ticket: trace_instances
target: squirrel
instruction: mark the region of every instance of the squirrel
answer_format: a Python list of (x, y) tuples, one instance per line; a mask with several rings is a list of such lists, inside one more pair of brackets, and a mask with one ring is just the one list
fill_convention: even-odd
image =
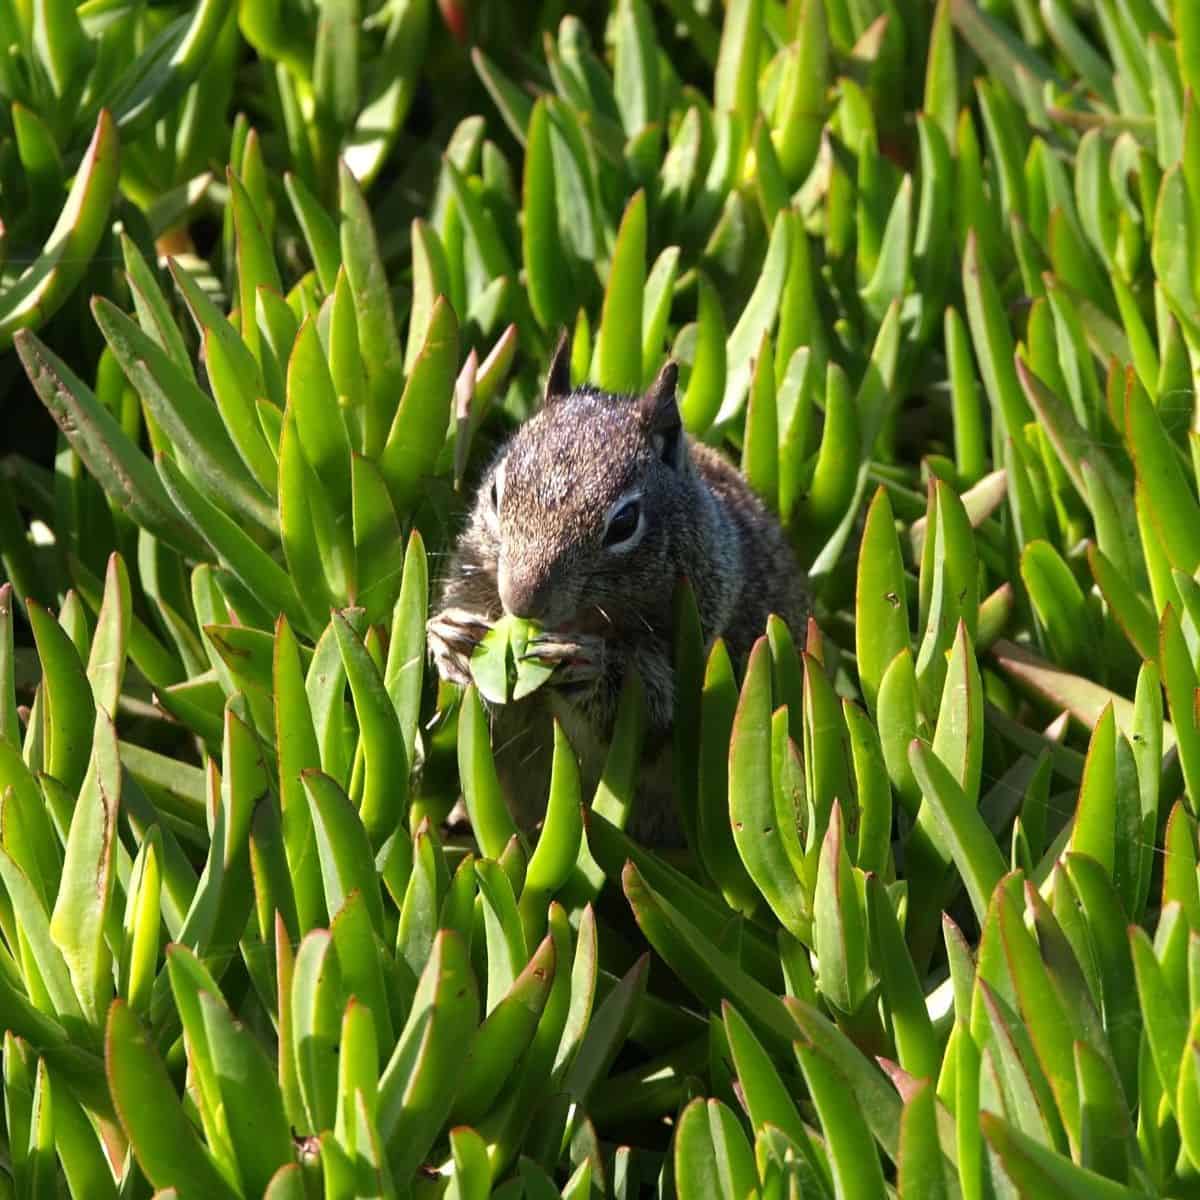
[(550, 364), (542, 405), (499, 450), (479, 484), (470, 516), (451, 556), (436, 611), (427, 624), (427, 642), (440, 677), (464, 685), (470, 682), (469, 657), (495, 621), (504, 614), (537, 620), (544, 631), (530, 646), (542, 661), (559, 663), (546, 685), (531, 695), (492, 714), (497, 773), (516, 822), (528, 830), (541, 818), (547, 792), (552, 726), (546, 709), (559, 718), (579, 760), (584, 788), (597, 782), (627, 671), (636, 669), (644, 686), (647, 738), (630, 833), (657, 846), (679, 844), (681, 832), (670, 790), (670, 729), (673, 707), (673, 593), (681, 576), (692, 584), (706, 647), (721, 636), (735, 664), (743, 662), (773, 612), (800, 634), (810, 611), (809, 586), (782, 528), (729, 460), (684, 432), (676, 391), (678, 366), (669, 360), (643, 395), (615, 395), (589, 385), (571, 387), (568, 338), (564, 332)]

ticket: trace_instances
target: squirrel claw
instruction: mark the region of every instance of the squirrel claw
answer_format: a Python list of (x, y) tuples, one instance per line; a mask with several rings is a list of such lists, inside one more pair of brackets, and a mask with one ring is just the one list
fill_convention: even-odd
[(529, 641), (527, 652), (522, 657), (522, 661), (535, 661), (544, 665), (557, 667), (551, 685), (566, 686), (594, 682), (604, 674), (604, 648), (602, 639), (589, 635), (579, 635), (575, 638), (545, 634), (541, 634)]
[(486, 619), (466, 609), (448, 608), (430, 618), (426, 625), (427, 642), (439, 675), (449, 681), (465, 687), (471, 682), (470, 659), (475, 649), (491, 627)]

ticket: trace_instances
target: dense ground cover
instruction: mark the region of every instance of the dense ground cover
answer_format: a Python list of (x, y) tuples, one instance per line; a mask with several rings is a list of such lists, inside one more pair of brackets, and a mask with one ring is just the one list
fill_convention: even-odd
[[(1200, 692), (1200, 304), (1200, 11), (1188, 0), (626, 0), (608, 6), (416, 0), (172, 4), (0, 0), (0, 377), (13, 448), (0, 481), (0, 1025), (4, 1032), (1, 1191), (18, 1197), (503, 1195), (1118, 1197), (1200, 1195)], [(490, 448), (534, 406), (560, 328), (571, 329), (574, 379), (635, 391), (674, 355), (688, 429), (736, 457), (811, 569), (817, 613), (807, 630), (772, 623), (741, 676), (701, 640), (687, 591), (676, 603), (676, 793), (689, 851), (659, 856), (626, 837), (642, 718), (631, 686), (598, 794), (582, 797), (572, 749), (560, 735), (541, 833), (519, 835), (498, 794), (485, 708), (476, 693), (438, 685), (424, 660), (431, 587)], [(442, 818), (463, 793), (475, 839), (447, 838)]]

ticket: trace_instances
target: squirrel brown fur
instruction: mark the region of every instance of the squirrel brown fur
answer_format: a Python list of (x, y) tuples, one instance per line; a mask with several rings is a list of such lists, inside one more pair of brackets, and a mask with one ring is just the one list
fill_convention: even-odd
[(579, 757), (585, 789), (597, 781), (627, 671), (639, 672), (646, 703), (647, 751), (630, 831), (645, 840), (668, 845), (680, 836), (670, 786), (668, 732), (673, 714), (673, 596), (680, 577), (691, 582), (707, 647), (721, 636), (735, 663), (742, 661), (774, 612), (800, 635), (809, 612), (809, 587), (782, 529), (736, 468), (715, 450), (684, 434), (677, 400), (675, 363), (668, 362), (642, 396), (608, 394), (590, 386), (570, 387), (568, 342), (565, 334), (551, 362), (542, 406), (501, 448), (480, 482), (473, 509), (452, 556), (441, 588), (439, 608), (428, 624), (429, 646), (441, 677), (467, 684), (470, 654), (494, 622), (505, 613), (537, 619), (546, 632), (538, 641), (539, 657), (560, 663), (547, 684), (530, 697), (494, 710), (493, 741), (500, 780), (518, 823), (531, 828), (543, 814), (552, 740), (549, 713), (558, 716)]

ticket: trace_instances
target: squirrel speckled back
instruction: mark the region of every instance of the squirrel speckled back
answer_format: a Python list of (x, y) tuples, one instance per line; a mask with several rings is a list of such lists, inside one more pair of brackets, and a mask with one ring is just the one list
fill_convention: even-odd
[(471, 515), (458, 541), (442, 585), (439, 610), (427, 625), (431, 651), (441, 677), (466, 684), (471, 653), (495, 620), (505, 613), (537, 619), (546, 631), (537, 646), (540, 656), (560, 663), (547, 685), (527, 699), (495, 711), (494, 741), (500, 779), (518, 822), (529, 828), (543, 815), (551, 740), (550, 712), (559, 717), (581, 760), (585, 789), (597, 779), (627, 671), (636, 668), (643, 682), (649, 730), (646, 761), (631, 831), (649, 841), (670, 842), (679, 835), (669, 789), (669, 730), (673, 706), (673, 594), (682, 576), (694, 589), (706, 645), (722, 636), (735, 663), (742, 660), (775, 612), (800, 636), (809, 610), (808, 584), (776, 519), (762, 506), (736, 468), (717, 452), (684, 435), (676, 395), (676, 367), (669, 362), (643, 396), (622, 396), (570, 385), (568, 347), (565, 335), (551, 363), (542, 408), (503, 445), (481, 481)]

